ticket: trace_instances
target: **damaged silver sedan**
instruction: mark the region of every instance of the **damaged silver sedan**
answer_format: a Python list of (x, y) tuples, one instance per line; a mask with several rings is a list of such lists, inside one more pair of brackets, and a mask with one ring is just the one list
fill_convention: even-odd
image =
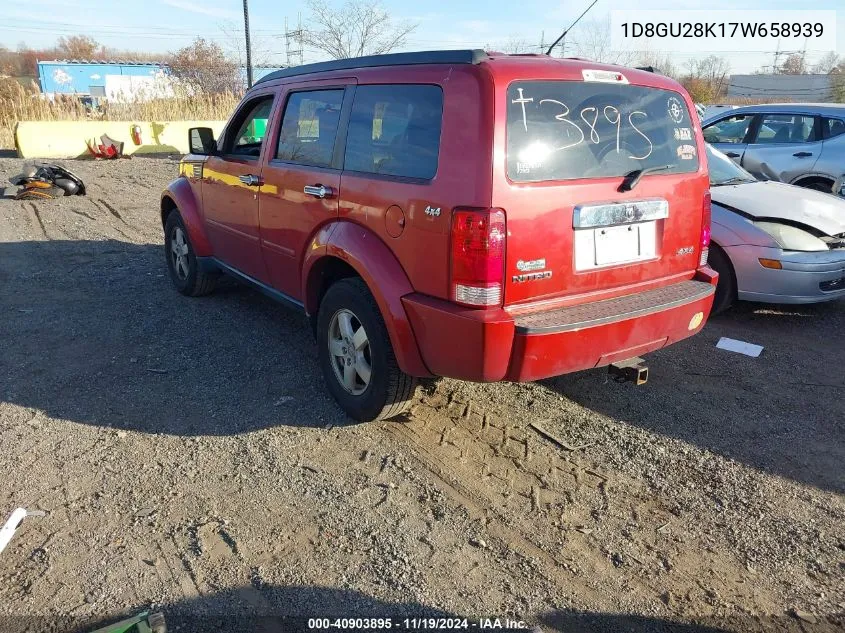
[(829, 301), (845, 296), (845, 200), (832, 195), (777, 182), (759, 181), (713, 147), (707, 146), (712, 196), (712, 238), (709, 263), (720, 275), (713, 310), (717, 312), (725, 309), (737, 300), (793, 304)]

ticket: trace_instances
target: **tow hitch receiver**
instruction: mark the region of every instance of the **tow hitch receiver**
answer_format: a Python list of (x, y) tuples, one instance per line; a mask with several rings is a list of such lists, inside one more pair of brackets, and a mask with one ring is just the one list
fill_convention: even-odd
[(629, 359), (611, 364), (608, 368), (609, 373), (615, 381), (620, 383), (627, 382), (632, 382), (638, 385), (642, 385), (646, 383), (648, 379), (648, 368), (644, 363), (644, 359), (637, 357)]

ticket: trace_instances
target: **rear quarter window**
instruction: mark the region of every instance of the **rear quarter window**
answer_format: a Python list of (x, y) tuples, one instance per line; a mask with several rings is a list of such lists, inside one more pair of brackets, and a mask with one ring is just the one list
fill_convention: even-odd
[(344, 169), (357, 172), (423, 179), (432, 179), (437, 172), (443, 105), (443, 94), (440, 86), (428, 85), (398, 84), (394, 85), (363, 85), (356, 88), (348, 129), (344, 165)]
[(666, 166), (664, 173), (685, 173), (697, 171), (699, 162), (692, 120), (681, 94), (666, 90), (622, 84), (570, 81), (512, 82), (507, 92), (507, 171), (510, 179), (518, 182), (623, 176), (635, 170)]

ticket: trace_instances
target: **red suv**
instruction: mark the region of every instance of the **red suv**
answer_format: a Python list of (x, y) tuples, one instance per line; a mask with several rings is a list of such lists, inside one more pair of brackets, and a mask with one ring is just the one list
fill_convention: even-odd
[(688, 94), (675, 81), (650, 72), (538, 55), (504, 55), (474, 51), (435, 51), (384, 55), (313, 64), (271, 73), (250, 89), (216, 141), (207, 127), (190, 130), (191, 153), (181, 162), (180, 175), (163, 193), (161, 208), (169, 270), (177, 290), (192, 297), (210, 292), (220, 274), (230, 274), (279, 299), (304, 309), (316, 333), (318, 358), (330, 391), (347, 414), (360, 421), (391, 417), (405, 409), (418, 377), (445, 376), (474, 381), (527, 381), (625, 361), (699, 332), (711, 307), (717, 275), (707, 266), (710, 203), (703, 137)]

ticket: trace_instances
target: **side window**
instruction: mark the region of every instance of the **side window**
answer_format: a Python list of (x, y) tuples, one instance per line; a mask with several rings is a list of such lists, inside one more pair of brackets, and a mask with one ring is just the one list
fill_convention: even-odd
[(749, 114), (728, 117), (710, 125), (703, 129), (705, 141), (709, 143), (729, 143), (738, 144), (743, 142), (754, 115)]
[(223, 153), (257, 158), (260, 154), (262, 144), (268, 125), (268, 120), (271, 113), (274, 96), (264, 96), (250, 103), (243, 110), (243, 116), (234, 122), (234, 134), (228, 135), (224, 142)]
[(366, 85), (357, 87), (349, 121), (344, 164), (344, 170), (425, 179), (432, 179), (437, 171), (443, 107), (443, 94), (440, 86), (428, 85), (399, 84), (395, 85)]
[(283, 118), (276, 155), (279, 160), (310, 166), (327, 167), (331, 165), (335, 142), (340, 119), (340, 114), (344, 91), (335, 89), (292, 93), (288, 99)]
[(813, 116), (809, 116), (786, 114), (767, 114), (762, 116), (762, 120), (754, 143), (761, 144), (796, 143), (815, 141), (815, 121)]
[(845, 121), (840, 119), (828, 118), (824, 118), (822, 121), (823, 139), (832, 138), (840, 135), (845, 134)]

